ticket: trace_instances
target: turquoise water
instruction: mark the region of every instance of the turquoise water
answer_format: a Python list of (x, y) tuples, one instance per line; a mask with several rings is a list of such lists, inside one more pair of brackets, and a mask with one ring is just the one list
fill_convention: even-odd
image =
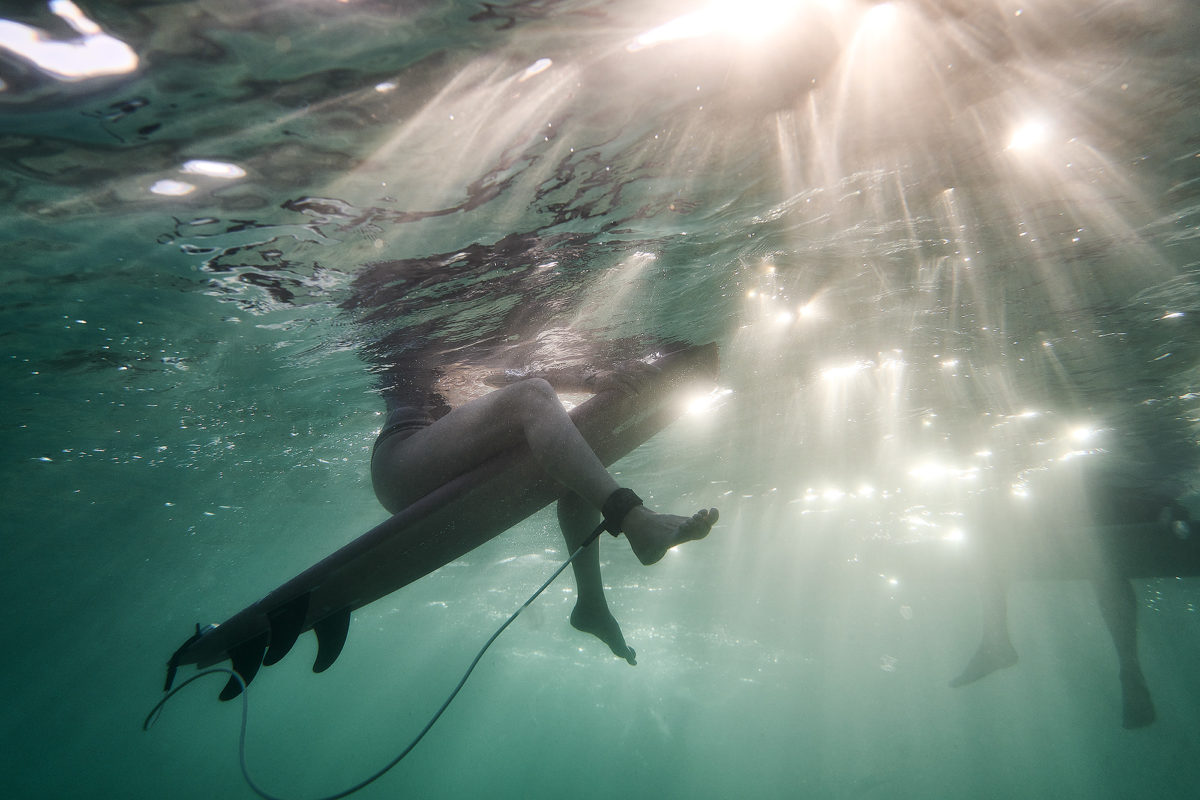
[[(164, 662), (196, 624), (220, 621), (386, 517), (372, 496), (366, 463), (383, 415), (375, 375), (411, 351), (437, 367), (446, 390), (470, 393), (493, 358), (522, 351), (541, 363), (571, 360), (587, 342), (633, 349), (666, 339), (721, 343), (723, 394), (616, 465), (622, 481), (664, 509), (722, 508), (714, 534), (644, 569), (619, 541), (601, 545), (610, 604), (640, 662), (632, 668), (568, 625), (573, 583), (558, 582), (495, 644), (459, 699), (415, 753), (362, 797), (1190, 797), (1197, 782), (1200, 638), (1194, 563), (1137, 579), (1141, 658), (1159, 718), (1144, 730), (1122, 729), (1116, 657), (1086, 581), (1016, 579), (1009, 590), (1009, 624), (1021, 663), (962, 689), (948, 688), (980, 640), (977, 555), (989, 535), (1022, 543), (1093, 526), (1077, 465), (1100, 464), (1121, 488), (1167, 493), (1196, 515), (1200, 312), (1200, 66), (1194, 43), (1200, 11), (1182, 0), (968, 2), (455, 2), (194, 1), (0, 5), (0, 202), (4, 516), (0, 598), (5, 608), (1, 763), (7, 797), (249, 797), (237, 766), (238, 707), (216, 702), (219, 678), (180, 694), (149, 734), (140, 722), (160, 696)], [(356, 613), (345, 652), (328, 673), (311, 675), (312, 637), (253, 683), (248, 754), (251, 770), (270, 792), (305, 799), (338, 791), (384, 764), (425, 723), (489, 633), (567, 556), (548, 510), (438, 572)], [(1023, 565), (1063, 576), (1071, 564)]]

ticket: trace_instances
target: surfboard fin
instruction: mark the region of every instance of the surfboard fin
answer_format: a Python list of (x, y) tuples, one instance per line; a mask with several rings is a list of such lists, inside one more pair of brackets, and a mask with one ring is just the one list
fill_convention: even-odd
[(248, 686), (258, 672), (268, 645), (269, 633), (265, 631), (259, 635), (236, 646), (230, 650), (229, 654), (233, 669), (241, 678), (241, 682), (232, 676), (220, 694), (218, 699), (225, 701), (232, 699), (241, 694), (244, 686)]
[(340, 654), (347, 637), (351, 610), (347, 608), (326, 617), (313, 625), (313, 630), (318, 640), (318, 652), (313, 668), (313, 672), (318, 673), (322, 672), (332, 665)]
[(268, 614), (270, 635), (270, 643), (262, 663), (267, 666), (277, 663), (290, 651), (303, 629), (309, 605), (309, 593), (305, 593), (276, 608)]

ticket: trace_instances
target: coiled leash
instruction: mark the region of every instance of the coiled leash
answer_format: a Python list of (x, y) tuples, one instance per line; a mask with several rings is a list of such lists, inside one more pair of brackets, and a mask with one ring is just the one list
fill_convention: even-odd
[[(611, 494), (601, 509), (604, 519), (586, 539), (522, 605), (497, 629), (478, 652), (455, 687), (422, 729), (405, 748), (386, 765), (364, 780), (341, 792), (321, 797), (316, 800), (338, 800), (355, 793), (379, 779), (403, 760), (426, 735), (454, 700), (487, 650), (524, 609), (531, 605), (572, 562), (606, 530), (616, 537), (621, 533), (621, 523), (630, 510), (643, 503), (631, 489), (621, 488)], [(163, 697), (149, 713), (143, 723), (143, 730), (147, 731), (154, 725), (168, 701), (192, 682), (213, 675), (231, 676), (241, 684), (242, 708), (238, 745), (239, 763), (245, 782), (254, 793), (265, 800), (285, 800), (262, 789), (251, 776), (247, 765), (245, 748), (248, 719), (248, 699), (245, 682), (233, 669), (218, 667), (201, 672), (186, 680)]]

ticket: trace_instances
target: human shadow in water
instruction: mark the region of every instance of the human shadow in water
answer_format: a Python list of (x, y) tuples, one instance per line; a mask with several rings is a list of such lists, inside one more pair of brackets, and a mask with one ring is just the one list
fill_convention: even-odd
[(985, 512), (989, 519), (983, 524), (985, 563), (979, 565), (982, 632), (980, 643), (961, 673), (950, 681), (950, 687), (961, 688), (1018, 663), (1019, 657), (1008, 630), (1007, 593), (1010, 582), (1017, 577), (1081, 578), (1089, 580), (1117, 656), (1122, 703), (1122, 726), (1131, 729), (1148, 726), (1156, 720), (1155, 706), (1138, 655), (1137, 597), (1131, 578), (1200, 575), (1200, 543), (1192, 540), (1193, 526), (1188, 511), (1174, 495), (1124, 485), (1111, 474), (1085, 471), (1081, 479), (1090, 522), (1085, 528), (1068, 530), (1052, 521), (1054, 513), (1032, 514), (1024, 500), (1012, 499)]

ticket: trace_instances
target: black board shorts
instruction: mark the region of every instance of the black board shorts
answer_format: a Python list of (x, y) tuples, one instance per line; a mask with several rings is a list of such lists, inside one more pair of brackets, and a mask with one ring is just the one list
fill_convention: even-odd
[(432, 425), (434, 421), (428, 414), (418, 409), (409, 407), (403, 407), (395, 410), (389, 414), (388, 418), (376, 439), (373, 446), (372, 455), (376, 452), (382, 443), (397, 437), (402, 440)]

